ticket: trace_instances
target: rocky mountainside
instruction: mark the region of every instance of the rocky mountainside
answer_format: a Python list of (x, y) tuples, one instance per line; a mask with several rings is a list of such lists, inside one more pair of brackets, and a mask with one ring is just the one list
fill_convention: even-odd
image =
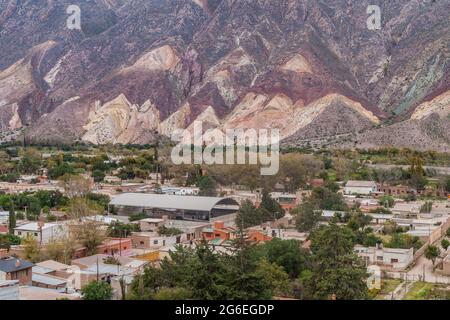
[[(367, 147), (389, 145), (450, 150), (449, 118), (450, 108), (450, 2), (437, 0), (356, 1), (342, 0), (81, 0), (0, 0), (0, 131), (4, 134), (23, 129), (29, 140), (51, 142), (69, 142), (81, 140), (96, 143), (144, 143), (154, 141), (160, 134), (169, 135), (175, 128), (188, 128), (196, 118), (219, 128), (279, 128), (287, 144), (296, 145)], [(380, 30), (369, 30), (366, 24), (368, 4), (381, 6), (382, 25)], [(81, 30), (69, 30), (66, 25), (68, 6), (76, 2), (81, 8)]]

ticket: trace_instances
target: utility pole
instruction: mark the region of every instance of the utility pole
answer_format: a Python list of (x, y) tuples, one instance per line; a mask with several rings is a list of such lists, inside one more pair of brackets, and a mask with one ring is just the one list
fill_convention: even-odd
[(425, 264), (423, 264), (423, 280), (425, 283)]
[(99, 264), (98, 257), (97, 255), (96, 266), (96, 273), (97, 283), (99, 280)]

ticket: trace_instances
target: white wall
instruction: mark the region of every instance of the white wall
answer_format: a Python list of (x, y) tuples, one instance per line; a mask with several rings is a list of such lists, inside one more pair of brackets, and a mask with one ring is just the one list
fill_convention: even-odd
[(345, 194), (365, 194), (367, 195), (373, 192), (377, 192), (376, 187), (344, 187), (344, 190)]

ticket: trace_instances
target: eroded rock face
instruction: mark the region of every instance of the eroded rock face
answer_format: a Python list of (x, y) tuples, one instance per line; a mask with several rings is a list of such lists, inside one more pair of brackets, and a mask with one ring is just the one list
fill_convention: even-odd
[(82, 140), (95, 144), (118, 143), (124, 144), (129, 143), (144, 143), (152, 138), (159, 130), (160, 123), (159, 112), (148, 100), (141, 106), (131, 104), (122, 93), (117, 98), (102, 105), (98, 101), (94, 110), (89, 114), (88, 123), (83, 129), (87, 132), (83, 135)]
[[(414, 132), (428, 132), (427, 126), (440, 122), (438, 127), (444, 131), (450, 86), (450, 25), (448, 21), (448, 3), (444, 1), (386, 1), (381, 4), (383, 25), (380, 31), (369, 31), (366, 26), (368, 0), (354, 1), (281, 0), (277, 1), (255, 0), (114, 0), (81, 2), (83, 32), (66, 29), (66, 8), (73, 1), (18, 1), (0, 0), (0, 71), (0, 131), (9, 131), (29, 123), (28, 135), (31, 140), (62, 142), (81, 140), (94, 142), (146, 143), (155, 139), (156, 133), (168, 135), (177, 128), (188, 128), (197, 119), (222, 129), (240, 127), (279, 128), (284, 138), (293, 143), (307, 139), (326, 139), (352, 133), (365, 141), (391, 129), (382, 125), (387, 118), (391, 124), (418, 122)], [(379, 139), (380, 146), (397, 140)], [(437, 112), (439, 120), (430, 120)]]

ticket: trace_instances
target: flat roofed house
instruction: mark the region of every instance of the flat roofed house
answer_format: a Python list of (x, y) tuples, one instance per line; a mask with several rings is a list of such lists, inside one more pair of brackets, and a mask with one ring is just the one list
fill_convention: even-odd
[(346, 184), (344, 188), (344, 193), (347, 194), (360, 194), (367, 195), (378, 192), (377, 191), (377, 184), (373, 181), (363, 181), (349, 180)]
[(383, 268), (390, 270), (402, 270), (406, 268), (413, 260), (413, 248), (406, 249), (396, 248), (385, 248), (381, 245), (374, 247), (366, 247), (359, 245), (355, 245), (355, 251), (358, 256), (362, 257), (365, 261), (367, 265), (377, 265)]
[(203, 229), (202, 236), (205, 240), (210, 241), (217, 239), (226, 240), (230, 240), (235, 239), (237, 231), (237, 229), (232, 227), (229, 227), (225, 226), (224, 222), (220, 221), (216, 221), (218, 222), (215, 222), (213, 227)]
[(421, 203), (415, 202), (412, 202), (408, 203), (396, 203), (392, 209), (391, 210), (395, 216), (402, 217), (416, 217), (420, 214)]
[(132, 242), (133, 248), (142, 249), (158, 249), (162, 247), (173, 245), (178, 244), (176, 243), (181, 243), (182, 239), (185, 241), (186, 239), (186, 235), (168, 236), (158, 235), (157, 233), (149, 232), (133, 232), (131, 236), (131, 240)]
[(270, 194), (271, 198), (277, 201), (284, 210), (289, 211), (297, 206), (299, 201), (298, 200), (297, 196), (295, 194), (291, 194), (278, 192), (273, 192), (271, 193)]
[(39, 222), (32, 222), (24, 225), (19, 226), (14, 229), (14, 235), (18, 236), (22, 238), (26, 238), (27, 236), (31, 236), (35, 238), (38, 242), (44, 244), (49, 242), (63, 235), (66, 230), (66, 226), (62, 224), (50, 223), (45, 223), (41, 226)]
[(164, 224), (166, 220), (165, 219), (155, 218), (146, 218), (138, 221), (140, 228), (141, 231), (146, 232), (157, 232), (160, 227)]
[(129, 193), (124, 193), (113, 198), (109, 204), (109, 208), (113, 206), (118, 209), (119, 214), (144, 213), (153, 218), (161, 218), (166, 215), (170, 219), (198, 221), (210, 221), (217, 217), (235, 214), (239, 209), (239, 205), (234, 199), (228, 198), (212, 197), (171, 195), (157, 194)]

